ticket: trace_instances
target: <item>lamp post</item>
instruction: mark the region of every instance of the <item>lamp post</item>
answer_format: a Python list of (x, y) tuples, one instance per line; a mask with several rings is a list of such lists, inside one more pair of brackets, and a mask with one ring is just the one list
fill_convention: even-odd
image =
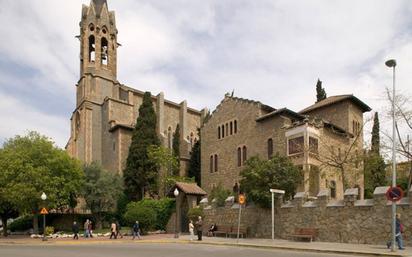
[[(47, 240), (46, 237), (45, 232), (46, 234), (46, 229), (45, 231), (46, 225), (46, 216), (47, 215), (43, 214), (43, 236), (42, 241), (46, 241)], [(43, 205), (45, 209), (45, 202), (47, 198), (47, 195), (43, 192), (41, 196), (41, 200), (42, 199), (44, 204)]]
[[(393, 138), (392, 151), (392, 187), (396, 187), (396, 159), (395, 148), (396, 144), (395, 123), (395, 96), (396, 98), (395, 89), (395, 73), (396, 61), (397, 60), (391, 59), (387, 61), (386, 60), (385, 65), (390, 68), (393, 68), (393, 83), (392, 104), (392, 109), (393, 129), (392, 134)], [(391, 251), (395, 251), (396, 231), (396, 202), (392, 201), (392, 238)]]
[(283, 195), (285, 194), (285, 191), (283, 190), (274, 189), (270, 189), (271, 194), (272, 198), (272, 240), (274, 240), (274, 226), (275, 228), (274, 223), (274, 197), (275, 193)]
[(176, 188), (175, 187), (174, 194), (174, 195), (176, 199), (176, 211), (175, 228), (175, 234), (174, 238), (179, 238), (178, 229), (178, 211), (179, 213), (178, 208), (179, 208), (178, 206), (178, 202), (179, 190)]

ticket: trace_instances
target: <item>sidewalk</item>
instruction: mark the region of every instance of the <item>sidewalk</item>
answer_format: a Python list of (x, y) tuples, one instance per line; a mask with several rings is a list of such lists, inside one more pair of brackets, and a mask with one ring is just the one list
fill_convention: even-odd
[[(219, 245), (241, 246), (248, 247), (268, 248), (285, 250), (306, 251), (314, 252), (333, 253), (351, 254), (367, 256), (412, 256), (412, 247), (406, 246), (406, 250), (397, 250), (395, 253), (386, 248), (386, 245), (376, 245), (354, 244), (319, 242), (301, 242), (277, 239), (273, 240), (269, 239), (239, 239), (238, 244), (236, 238), (208, 237), (203, 237), (203, 241), (192, 241), (192, 243), (197, 243)], [(191, 237), (183, 235), (178, 240), (187, 241)]]
[(66, 245), (89, 244), (119, 244), (142, 243), (179, 243), (204, 244), (240, 247), (250, 247), (272, 249), (276, 249), (311, 252), (316, 252), (342, 254), (350, 254), (364, 256), (407, 256), (412, 257), (412, 246), (406, 246), (406, 250), (393, 252), (387, 249), (385, 245), (346, 244), (342, 243), (316, 242), (300, 242), (276, 239), (272, 241), (271, 239), (239, 239), (238, 243), (236, 238), (210, 237), (203, 237), (203, 241), (190, 241), (189, 235), (182, 235), (176, 240), (173, 234), (160, 234), (156, 235), (143, 236), (142, 240), (131, 240), (130, 236), (122, 239), (112, 240), (105, 238), (94, 238), (75, 240), (69, 238), (59, 239), (50, 239), (44, 243), (39, 239), (35, 239), (25, 236), (13, 236), (6, 238), (0, 237), (0, 245), (20, 244), (29, 245)]

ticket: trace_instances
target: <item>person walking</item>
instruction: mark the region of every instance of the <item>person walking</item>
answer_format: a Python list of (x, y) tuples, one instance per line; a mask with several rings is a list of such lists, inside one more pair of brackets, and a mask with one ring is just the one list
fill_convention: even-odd
[(79, 232), (79, 227), (76, 221), (74, 221), (72, 227), (72, 231), (74, 235), (73, 238), (73, 240), (78, 240), (79, 238), (78, 234)]
[(191, 219), (188, 226), (189, 226), (190, 237), (190, 241), (193, 241), (194, 237), (194, 227), (193, 222)]
[(139, 223), (140, 222), (136, 221), (132, 228), (133, 240), (134, 240), (137, 235), (138, 239), (141, 239), (140, 234), (140, 228)]
[(93, 225), (91, 220), (88, 225), (88, 229), (89, 237), (92, 238), (93, 238)]
[[(400, 220), (401, 215), (398, 212), (396, 215), (395, 238), (399, 250), (405, 250), (405, 248), (403, 245), (403, 241), (402, 234), (404, 231), (403, 225)], [(392, 244), (392, 241), (388, 241), (387, 243), (387, 247), (388, 249), (391, 248)]]
[(89, 223), (90, 223), (89, 219), (86, 219), (86, 222), (84, 224), (84, 238), (87, 238), (89, 235), (89, 230), (88, 232), (89, 227)]
[(198, 241), (202, 241), (202, 235), (203, 223), (201, 215), (200, 217), (199, 215), (198, 220), (196, 223), (196, 228), (198, 237)]
[(113, 221), (111, 225), (111, 232), (110, 239), (115, 238), (113, 239), (117, 239), (116, 231), (117, 231), (116, 223)]
[(123, 238), (123, 235), (121, 233), (121, 226), (119, 222), (117, 220), (116, 222), (116, 239), (120, 234), (120, 238)]

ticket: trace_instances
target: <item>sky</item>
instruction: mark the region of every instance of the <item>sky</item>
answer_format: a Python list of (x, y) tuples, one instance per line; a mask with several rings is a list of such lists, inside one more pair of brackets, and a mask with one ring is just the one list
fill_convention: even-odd
[[(289, 0), (120, 0), (108, 0), (109, 9), (115, 11), (118, 31), (118, 40), (122, 45), (118, 50), (118, 80), (128, 86), (157, 95), (161, 91), (165, 93), (165, 98), (179, 103), (184, 100), (188, 100), (188, 106), (197, 109), (208, 108), (213, 111), (226, 93), (234, 91), (234, 96), (257, 100), (276, 108), (286, 107), (298, 112), (316, 101), (315, 85), (319, 77), (328, 95), (354, 94), (372, 108), (373, 112), (366, 114), (366, 119), (376, 111), (380, 113), (382, 130), (390, 131), (391, 120), (385, 116), (390, 108), (385, 95), (385, 88), (392, 88), (392, 70), (384, 65), (386, 60), (392, 58), (397, 60), (396, 75), (398, 92), (408, 97), (412, 94), (412, 1), (354, 0), (309, 1)], [(64, 147), (70, 135), (70, 118), (75, 106), (76, 83), (79, 79), (79, 42), (75, 37), (79, 32), (82, 4), (89, 4), (91, 0), (0, 0), (0, 111), (0, 144), (8, 138), (34, 130), (48, 136), (60, 147)]]

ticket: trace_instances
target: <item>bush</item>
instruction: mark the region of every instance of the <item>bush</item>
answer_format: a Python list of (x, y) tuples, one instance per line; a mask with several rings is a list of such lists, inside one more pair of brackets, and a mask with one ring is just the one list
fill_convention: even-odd
[(212, 189), (210, 196), (211, 200), (216, 199), (216, 204), (221, 207), (225, 205), (225, 201), (230, 194), (231, 194), (230, 190), (224, 189), (222, 185), (220, 183), (218, 186)]
[(130, 224), (134, 224), (136, 222), (134, 221), (139, 221), (140, 228), (143, 234), (155, 227), (156, 219), (156, 213), (152, 208), (146, 207), (141, 205), (140, 202), (132, 202), (127, 205), (126, 212), (124, 215), (124, 219)]
[(203, 209), (199, 207), (200, 208), (193, 208), (189, 209), (188, 214), (187, 214), (190, 221), (191, 219), (193, 222), (197, 221), (199, 216), (203, 217)]
[(16, 219), (10, 224), (9, 224), (8, 228), (11, 232), (22, 231), (26, 231), (32, 228), (33, 226), (32, 227), (33, 216), (29, 215), (25, 216), (23, 216)]
[(53, 234), (55, 230), (54, 227), (50, 226), (46, 226), (45, 231), (45, 235), (52, 235)]

